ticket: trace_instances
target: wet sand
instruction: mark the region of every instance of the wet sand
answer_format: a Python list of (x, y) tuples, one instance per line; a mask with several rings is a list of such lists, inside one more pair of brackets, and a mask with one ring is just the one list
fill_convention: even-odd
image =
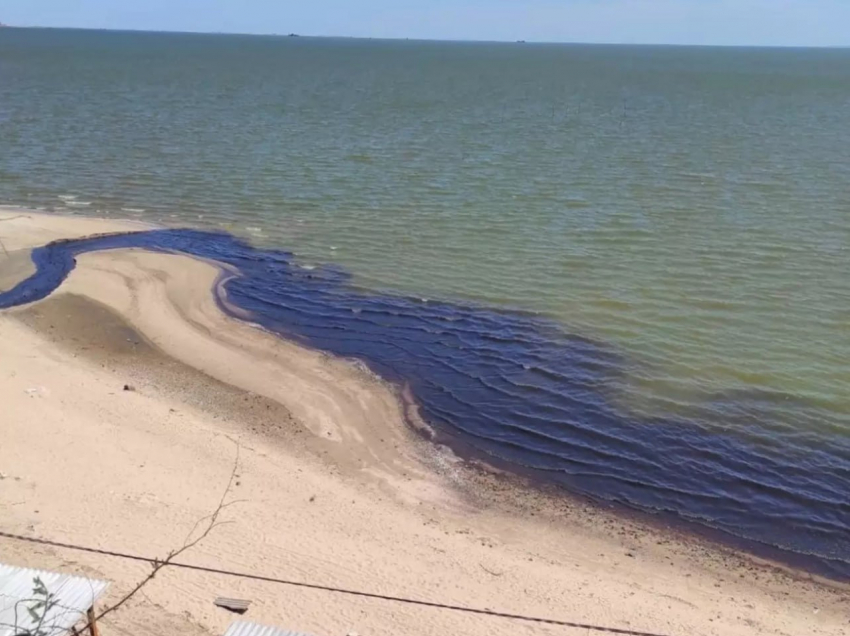
[[(186, 562), (334, 586), (668, 635), (843, 634), (848, 628), (845, 588), (779, 569), (724, 549), (575, 500), (520, 488), (518, 480), (467, 465), (408, 425), (400, 393), (359, 365), (298, 346), (223, 314), (210, 290), (229, 274), (212, 264), (182, 256), (120, 250), (85, 255), (59, 290), (40, 303), (0, 313), (0, 399), (3, 405), (3, 441), (0, 445), (0, 528), (5, 531), (157, 557), (181, 545), (197, 520), (212, 511), (221, 496), (239, 446), (238, 477), (222, 525), (182, 559)], [(216, 595), (253, 599), (246, 619), (322, 635), (517, 634), (587, 634), (589, 630), (539, 625), (404, 605), (182, 570), (165, 570), (126, 607), (105, 620), (105, 633), (162, 634), (221, 634), (233, 617), (211, 604)], [(0, 210), (0, 237), (12, 258), (0, 254), (0, 290), (28, 274), (26, 250), (58, 238), (140, 228), (135, 224)], [(116, 599), (149, 571), (145, 564), (0, 539), (0, 559), (10, 563), (58, 569), (112, 580), (109, 599)]]

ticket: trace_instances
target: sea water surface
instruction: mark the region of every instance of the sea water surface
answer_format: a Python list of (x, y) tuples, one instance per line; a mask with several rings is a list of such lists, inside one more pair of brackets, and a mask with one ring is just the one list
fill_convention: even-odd
[[(65, 212), (130, 217), (235, 234), (250, 243), (207, 232), (152, 233), (132, 239), (149, 247), (217, 257), (239, 267), (245, 276), (228, 284), (228, 295), (272, 329), (336, 353), (359, 357), (390, 379), (408, 383), (429, 422), (445, 433), (579, 493), (683, 519), (810, 558), (836, 574), (850, 571), (850, 51), (451, 43), (0, 29), (0, 202)], [(27, 298), (74, 254), (111, 245), (85, 242), (47, 250), (40, 276), (5, 304)]]

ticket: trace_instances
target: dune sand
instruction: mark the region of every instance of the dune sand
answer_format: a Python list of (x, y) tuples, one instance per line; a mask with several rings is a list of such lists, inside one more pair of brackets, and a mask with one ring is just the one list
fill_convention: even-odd
[[(216, 265), (182, 256), (119, 250), (85, 255), (60, 289), (42, 303), (0, 312), (0, 403), (3, 407), (0, 452), (0, 530), (158, 558), (181, 546), (197, 521), (216, 508), (238, 455), (236, 476), (220, 526), (180, 559), (184, 562), (318, 584), (665, 635), (698, 636), (848, 634), (847, 588), (790, 572), (584, 503), (516, 487), (514, 480), (469, 466), (407, 426), (397, 392), (358, 364), (311, 351), (222, 314), (210, 291), (226, 275)], [(595, 634), (591, 629), (528, 623), (167, 567), (124, 607), (102, 621), (103, 634), (219, 634), (234, 617), (211, 603), (219, 595), (253, 600), (245, 619), (326, 636), (460, 634)], [(27, 250), (56, 238), (141, 228), (139, 224), (46, 215), (0, 210), (0, 290), (32, 272)], [(118, 599), (151, 570), (143, 563), (0, 538), (0, 561), (59, 570), (112, 580), (106, 603)]]

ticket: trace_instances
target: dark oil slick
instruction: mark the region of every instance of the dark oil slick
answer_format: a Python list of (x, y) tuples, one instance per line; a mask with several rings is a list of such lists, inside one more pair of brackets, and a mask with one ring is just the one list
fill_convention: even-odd
[(682, 418), (636, 416), (613, 402), (607, 388), (625, 361), (607, 344), (565, 333), (561, 325), (536, 316), (467, 304), (425, 301), (405, 296), (366, 292), (353, 287), (345, 270), (329, 267), (306, 269), (287, 251), (258, 249), (228, 234), (185, 229), (166, 229), (57, 242), (32, 251), (37, 273), (0, 297), (0, 309), (44, 299), (66, 278), (80, 253), (117, 248), (141, 248), (213, 259), (239, 270), (224, 286), (228, 304), (249, 312), (253, 320), (275, 333), (335, 354), (360, 359), (388, 380), (408, 384), (425, 419), (438, 430), (475, 449), (576, 492), (650, 512), (662, 512), (786, 552), (791, 560), (803, 560), (817, 571), (841, 578), (850, 578), (850, 440), (837, 435), (831, 444), (808, 432), (827, 417), (814, 405), (770, 392), (745, 391), (717, 395)]

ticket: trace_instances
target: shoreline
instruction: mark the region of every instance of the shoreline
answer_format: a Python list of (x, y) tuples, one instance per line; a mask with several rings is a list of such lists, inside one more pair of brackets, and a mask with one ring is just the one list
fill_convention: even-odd
[[(783, 548), (752, 538), (743, 537), (707, 524), (690, 520), (674, 511), (642, 509), (639, 505), (614, 500), (552, 482), (538, 470), (517, 462), (489, 454), (469, 443), (458, 434), (433, 427), (417, 414), (421, 406), (410, 392), (403, 377), (389, 378), (358, 357), (342, 356), (307, 343), (293, 334), (283, 334), (258, 322), (248, 310), (228, 299), (225, 284), (232, 279), (232, 266), (219, 260), (187, 253), (188, 257), (209, 263), (220, 272), (219, 277), (209, 286), (220, 311), (263, 331), (274, 339), (282, 338), (289, 342), (352, 364), (364, 370), (393, 393), (400, 403), (405, 422), (427, 441), (436, 444), (487, 473), (500, 475), (502, 479), (515, 478), (517, 490), (521, 493), (533, 488), (538, 492), (557, 499), (562, 498), (615, 513), (636, 523), (665, 529), (706, 540), (721, 549), (744, 552), (757, 561), (770, 564), (784, 571), (843, 585), (849, 582), (845, 562)], [(90, 217), (58, 215), (58, 218), (86, 219), (86, 223), (106, 223), (109, 231), (103, 231), (103, 226), (94, 226), (101, 231), (84, 237), (95, 241), (117, 237), (116, 246), (107, 249), (148, 249), (143, 247), (121, 246), (121, 239), (132, 234), (132, 230), (161, 230), (165, 228), (135, 221), (114, 221)], [(6, 209), (14, 218), (27, 211), (18, 209)], [(151, 247), (154, 253), (169, 253), (168, 248)], [(36, 211), (31, 213), (57, 219), (56, 215)], [(21, 267), (13, 263), (12, 272), (20, 274)], [(185, 249), (175, 245), (176, 253), (184, 253)], [(0, 271), (0, 291), (2, 287), (4, 271)], [(15, 258), (27, 255), (14, 253)], [(89, 252), (84, 249), (83, 256)]]
[[(441, 528), (455, 549), (448, 564), (438, 561), (437, 572), (417, 569), (418, 559), (406, 563), (411, 595), (423, 596), (415, 581), (445, 575), (467, 558), (463, 551), (483, 552), (499, 566), (486, 565), (482, 580), (462, 566), (460, 597), (480, 597), (481, 606), (494, 602), (489, 593), (523, 562), (523, 587), (513, 588), (504, 599), (515, 598), (519, 589), (541, 589), (527, 611), (560, 617), (562, 607), (584, 607), (564, 592), (584, 591), (586, 604), (599, 623), (665, 633), (680, 627), (688, 634), (781, 633), (779, 619), (809, 627), (811, 607), (817, 607), (824, 634), (841, 633), (840, 587), (785, 572), (703, 541), (606, 510), (602, 503), (584, 504), (578, 497), (528, 491), (517, 480), (466, 463), (435, 445), (414, 439), (422, 434), (406, 424), (398, 390), (351, 361), (307, 349), (222, 314), (209, 290), (220, 280), (220, 271), (199, 259), (139, 250), (120, 250), (80, 256), (79, 265), (60, 288), (41, 302), (0, 313), (0, 345), (4, 351), (0, 372), (24, 366), (25, 360), (8, 354), (10, 333), (33, 339), (54, 338), (37, 349), (57, 367), (107, 365), (88, 370), (118, 386), (117, 378), (140, 363), (145, 342), (147, 383), (126, 397), (148, 400), (160, 412), (165, 403), (189, 405), (199, 430), (248, 438), (268, 456), (294, 461), (332, 492), (342, 489), (357, 501), (364, 496), (377, 511), (404, 517), (403, 529), (388, 521), (389, 552), (403, 561), (407, 546), (419, 545), (422, 528)], [(16, 246), (72, 229), (86, 235), (94, 225), (118, 227), (111, 221), (75, 223), (84, 217), (48, 217), (20, 232)], [(239, 396), (262, 411), (274, 411), (285, 426), (258, 432), (245, 425), (251, 417), (238, 408), (224, 419), (216, 393)], [(493, 626), (508, 630), (512, 624), (440, 622), (424, 625), (424, 613), (395, 633), (437, 633), (436, 623), (470, 634)], [(322, 617), (324, 599), (316, 599), (301, 614), (307, 627), (319, 633), (330, 630), (335, 617)], [(10, 393), (5, 397), (21, 408), (17, 425), (23, 427), (35, 408), (50, 399)], [(748, 615), (765, 630), (737, 622), (738, 616), (712, 617), (727, 611), (732, 590), (736, 599), (758, 597), (752, 609), (736, 605), (734, 611)], [(160, 376), (163, 368), (195, 378), (174, 395)], [(94, 311), (102, 325), (115, 323), (116, 340), (87, 330), (85, 317)], [(221, 622), (200, 605), (197, 609), (206, 630)], [(359, 633), (384, 633), (381, 621), (367, 622)], [(149, 542), (148, 534), (124, 530), (114, 534)], [(446, 598), (447, 581), (431, 589), (432, 596)], [(671, 629), (659, 629), (649, 615), (662, 615)], [(372, 567), (386, 556), (374, 547), (369, 553)], [(186, 397), (210, 381), (206, 398)], [(81, 396), (82, 408), (89, 416), (96, 400)], [(352, 518), (348, 510), (331, 517), (342, 526)], [(278, 518), (266, 509), (254, 511), (268, 521)], [(118, 356), (122, 338), (136, 343)], [(121, 404), (115, 407), (134, 423), (136, 417)], [(17, 461), (0, 450), (0, 463)], [(21, 551), (17, 555), (31, 562), (37, 555)], [(549, 600), (544, 590), (553, 590), (560, 601)], [(255, 554), (250, 557), (258, 567), (266, 563)], [(50, 509), (50, 492), (39, 508)], [(684, 601), (667, 608), (671, 596)], [(343, 378), (344, 390), (330, 391)], [(10, 545), (0, 541), (4, 559)], [(273, 377), (257, 377), (258, 367)], [(165, 429), (163, 444), (175, 433)], [(533, 530), (535, 543), (523, 536)], [(0, 237), (10, 228), (0, 223)], [(317, 507), (298, 501), (307, 511)], [(571, 569), (585, 570), (577, 578)], [(113, 362), (97, 361), (102, 354)]]
[[(506, 505), (510, 509), (525, 509), (519, 502), (533, 494), (540, 497), (548, 508), (557, 509), (559, 503), (585, 510), (591, 515), (610, 516), (609, 522), (620, 522), (664, 535), (666, 540), (677, 542), (685, 549), (704, 547), (732, 561), (739, 567), (756, 566), (796, 580), (812, 581), (830, 588), (850, 593), (850, 578), (825, 566), (822, 558), (792, 551), (743, 537), (694, 521), (687, 520), (670, 511), (649, 512), (622, 502), (606, 501), (585, 493), (576, 492), (542, 478), (535, 469), (515, 464), (507, 460), (488, 455), (449, 433), (437, 431), (419, 418), (407, 419), (409, 426), (428, 442), (446, 446), (463, 464), (466, 470), (485, 481), (491, 490), (500, 492), (501, 499), (496, 504)], [(413, 409), (416, 403), (402, 391), (398, 391), (399, 399)], [(507, 484), (509, 490), (503, 491), (493, 485), (493, 479)]]

